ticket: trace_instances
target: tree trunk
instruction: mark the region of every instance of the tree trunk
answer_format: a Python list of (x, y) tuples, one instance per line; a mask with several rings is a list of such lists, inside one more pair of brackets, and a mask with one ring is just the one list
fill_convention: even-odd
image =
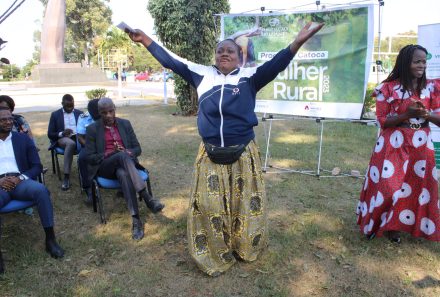
[(89, 58), (88, 51), (87, 42), (84, 43), (83, 51), (85, 64), (84, 66), (88, 67), (89, 65)]
[(191, 115), (197, 115), (198, 109), (198, 98), (197, 91), (194, 87), (190, 86), (190, 91), (191, 99), (190, 97), (191, 103), (191, 109), (189, 113)]

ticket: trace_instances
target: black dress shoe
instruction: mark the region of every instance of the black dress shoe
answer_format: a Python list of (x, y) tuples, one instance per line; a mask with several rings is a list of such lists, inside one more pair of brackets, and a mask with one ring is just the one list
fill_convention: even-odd
[(144, 227), (142, 221), (139, 219), (133, 218), (132, 231), (132, 238), (135, 240), (141, 240), (144, 236)]
[(92, 205), (93, 198), (92, 195), (92, 190), (89, 186), (89, 188), (85, 188), (84, 190), (86, 194), (85, 204), (89, 206)]
[(46, 251), (54, 258), (62, 258), (64, 255), (64, 251), (58, 244), (55, 239), (51, 239), (46, 241)]
[(165, 206), (165, 205), (160, 202), (161, 201), (154, 199), (152, 199), (146, 202), (147, 206), (153, 213), (157, 213), (161, 211)]
[(155, 199), (149, 194), (148, 194), (145, 189), (144, 191), (140, 192), (140, 197), (145, 201), (147, 206), (153, 213), (157, 213), (161, 211), (161, 210), (166, 206), (159, 201), (160, 200)]
[(70, 180), (68, 179), (64, 179), (63, 183), (62, 184), (61, 188), (63, 191), (67, 191), (70, 187)]

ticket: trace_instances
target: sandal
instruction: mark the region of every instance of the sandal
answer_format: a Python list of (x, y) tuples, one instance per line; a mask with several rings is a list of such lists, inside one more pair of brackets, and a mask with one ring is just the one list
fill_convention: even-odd
[(402, 243), (401, 242), (400, 233), (397, 231), (388, 231), (387, 234), (388, 239), (392, 242), (398, 244)]
[(367, 240), (371, 240), (375, 238), (376, 234), (377, 233), (372, 233), (368, 235), (366, 235)]

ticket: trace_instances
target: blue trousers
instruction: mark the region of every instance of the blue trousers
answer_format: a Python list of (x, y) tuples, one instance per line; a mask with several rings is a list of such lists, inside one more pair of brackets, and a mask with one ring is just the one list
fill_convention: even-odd
[(18, 184), (14, 190), (7, 192), (0, 188), (0, 207), (2, 207), (8, 203), (11, 199), (15, 200), (30, 201), (34, 201), (37, 207), (41, 223), (43, 228), (52, 227), (54, 226), (53, 208), (48, 189), (42, 184), (38, 182), (31, 179), (22, 181)]

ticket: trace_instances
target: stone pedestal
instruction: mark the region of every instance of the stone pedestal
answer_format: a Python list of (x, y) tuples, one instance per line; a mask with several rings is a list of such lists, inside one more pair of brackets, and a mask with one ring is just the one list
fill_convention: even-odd
[(81, 67), (81, 63), (60, 63), (56, 64), (47, 64), (35, 66), (30, 79), (41, 86), (46, 86), (67, 85), (104, 83), (109, 82), (104, 72), (97, 68)]

